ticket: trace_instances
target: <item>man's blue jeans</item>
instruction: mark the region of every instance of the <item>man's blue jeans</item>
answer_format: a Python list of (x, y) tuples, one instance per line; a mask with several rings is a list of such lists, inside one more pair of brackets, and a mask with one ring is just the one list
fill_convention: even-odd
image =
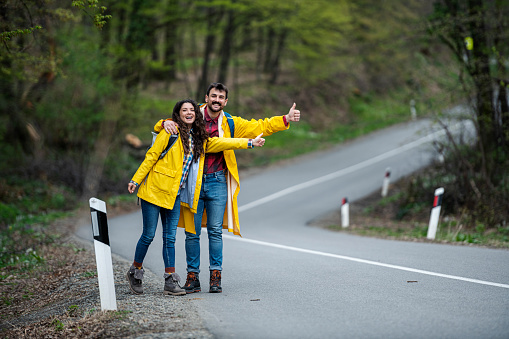
[(134, 261), (141, 264), (145, 257), (149, 247), (154, 238), (156, 231), (159, 216), (160, 214), (163, 228), (163, 245), (162, 252), (165, 268), (170, 267), (175, 267), (175, 244), (176, 234), (180, 213), (180, 195), (177, 196), (173, 210), (163, 208), (141, 199), (140, 198), (143, 220), (143, 232), (137, 244), (135, 254)]
[(207, 216), (207, 229), (209, 244), (209, 270), (222, 270), (223, 249), (222, 234), (222, 224), (227, 201), (227, 185), (224, 171), (208, 174), (204, 174), (197, 211), (194, 218), (196, 234), (186, 232), (186, 238), (185, 242), (187, 263), (187, 272), (200, 273), (200, 243), (201, 225), (204, 209), (206, 210)]

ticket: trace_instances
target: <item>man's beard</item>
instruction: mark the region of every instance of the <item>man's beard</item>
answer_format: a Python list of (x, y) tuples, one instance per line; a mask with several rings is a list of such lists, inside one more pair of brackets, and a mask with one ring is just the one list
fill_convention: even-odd
[[(220, 112), (223, 108), (223, 106), (218, 102), (211, 102), (208, 106), (208, 107), (211, 111), (217, 113), (215, 112)], [(220, 107), (219, 108), (218, 110), (215, 110), (211, 107), (214, 105), (216, 104)]]

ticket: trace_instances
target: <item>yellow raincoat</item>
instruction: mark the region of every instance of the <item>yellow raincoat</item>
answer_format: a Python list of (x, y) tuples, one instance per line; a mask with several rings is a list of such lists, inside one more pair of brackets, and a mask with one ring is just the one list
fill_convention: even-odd
[[(223, 152), (228, 171), (227, 177), (228, 195), (227, 207), (223, 219), (223, 228), (240, 236), (240, 230), (237, 199), (240, 189), (240, 181), (235, 154), (233, 150), (224, 150)], [(276, 132), (288, 129), (291, 126), (285, 126), (283, 116), (276, 116), (271, 118), (247, 120), (239, 117), (233, 116), (235, 129), (234, 133), (236, 138), (256, 138), (259, 134), (263, 133), (263, 137), (271, 135)], [(179, 222), (179, 227), (185, 227), (186, 231), (192, 228), (194, 233), (194, 213), (196, 213), (196, 208), (190, 209), (186, 204), (182, 204), (181, 215)], [(226, 118), (221, 111), (218, 122), (219, 128), (219, 137), (231, 138), (231, 132)], [(160, 120), (154, 127), (155, 132), (159, 132), (163, 129), (162, 124), (163, 120)], [(206, 211), (204, 211), (202, 222), (202, 227), (206, 227)], [(204, 104), (201, 108), (202, 114), (204, 110)], [(200, 192), (197, 192), (198, 197)], [(197, 178), (201, 181), (203, 179)]]
[[(153, 145), (148, 151), (144, 160), (132, 178), (133, 181), (139, 184), (138, 195), (139, 198), (161, 207), (168, 209), (173, 209), (176, 198), (178, 194), (183, 170), (184, 149), (180, 136), (165, 156), (161, 159), (158, 158), (168, 143), (171, 134), (163, 133), (159, 133)], [(204, 150), (207, 152), (219, 152), (228, 149), (248, 149), (248, 139), (230, 138), (216, 138), (209, 138), (204, 144)], [(194, 195), (191, 193), (192, 204), (193, 208), (185, 207), (193, 213), (196, 213), (201, 187), (205, 155), (201, 154), (197, 168), (197, 174), (194, 182), (195, 186)], [(194, 223), (190, 224), (186, 222), (186, 231), (195, 233)], [(181, 219), (178, 226), (183, 226), (182, 213), (181, 209)]]

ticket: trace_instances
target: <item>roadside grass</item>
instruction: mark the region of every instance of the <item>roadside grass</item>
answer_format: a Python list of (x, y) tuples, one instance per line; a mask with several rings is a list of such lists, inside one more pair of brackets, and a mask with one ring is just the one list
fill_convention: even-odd
[(427, 239), (427, 234), (428, 224), (421, 222), (406, 223), (404, 222), (398, 222), (390, 226), (362, 225), (356, 224), (351, 227), (346, 228), (342, 228), (341, 225), (333, 224), (328, 226), (329, 229), (363, 236), (401, 240), (424, 241), (431, 242), (482, 246), (496, 248), (502, 248), (509, 249), (509, 228), (500, 227), (489, 231), (479, 231), (466, 229), (455, 221), (439, 222), (435, 240), (431, 240)]
[(253, 152), (236, 152), (238, 159), (239, 167), (245, 168), (269, 165), (278, 161), (291, 158), (311, 152), (328, 148), (384, 128), (392, 125), (409, 121), (411, 117), (409, 105), (405, 99), (408, 96), (406, 92), (400, 91), (383, 98), (369, 95), (352, 97), (349, 101), (349, 111), (352, 117), (350, 121), (343, 123), (333, 123), (322, 129), (318, 129), (310, 122), (306, 120), (305, 112), (302, 112), (302, 121), (292, 124), (290, 129), (281, 133), (276, 133), (268, 137), (264, 147)]
[(473, 221), (471, 217), (465, 213), (461, 214), (447, 213), (447, 208), (442, 207), (440, 220), (437, 229), (435, 240), (426, 239), (431, 209), (432, 200), (424, 202), (423, 198), (432, 198), (433, 189), (430, 190), (430, 196), (421, 193), (415, 194), (415, 190), (409, 189), (409, 185), (415, 185), (419, 178), (426, 177), (426, 169), (392, 184), (388, 196), (383, 198), (378, 191), (365, 198), (350, 204), (350, 227), (342, 228), (341, 223), (341, 211), (337, 210), (318, 224), (331, 230), (364, 236), (412, 241), (423, 241), (441, 243), (471, 245), (509, 249), (509, 224), (500, 224), (494, 227), (487, 227), (482, 223)]
[[(78, 210), (79, 204), (73, 205), (75, 211), (55, 211), (34, 215), (21, 213), (22, 208), (13, 204), (16, 208), (16, 212), (8, 220), (4, 217), (1, 222), (5, 225), (0, 228), (0, 306), (10, 306), (16, 298), (12, 298), (9, 288), (13, 281), (38, 275), (54, 263), (49, 263), (55, 256), (55, 252), (78, 254), (83, 250), (69, 243), (62, 238), (63, 234), (51, 227), (54, 222), (74, 215)], [(108, 213), (113, 216), (136, 208), (136, 195), (116, 195), (105, 199), (108, 207)], [(96, 270), (87, 270), (78, 274), (84, 278), (91, 278), (97, 275)], [(21, 299), (32, 299), (36, 291), (27, 291), (21, 295)], [(63, 255), (58, 265), (63, 265), (72, 258)], [(26, 198), (21, 199), (23, 205)]]
[(54, 243), (59, 236), (49, 233), (46, 228), (51, 222), (69, 215), (69, 213), (63, 212), (51, 212), (53, 213), (38, 215), (18, 216), (15, 221), (0, 231), (0, 282), (9, 275), (14, 274), (22, 274), (40, 266), (45, 264), (45, 259), (40, 253), (38, 249), (43, 246)]

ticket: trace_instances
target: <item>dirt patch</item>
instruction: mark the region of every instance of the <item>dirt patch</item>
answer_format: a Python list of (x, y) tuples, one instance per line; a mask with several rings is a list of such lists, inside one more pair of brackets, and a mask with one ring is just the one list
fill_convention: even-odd
[(110, 321), (111, 316), (101, 312), (94, 312), (96, 305), (89, 301), (96, 301), (98, 292), (90, 288), (96, 278), (95, 262), (90, 254), (81, 249), (74, 242), (58, 242), (38, 248), (39, 255), (45, 259), (45, 264), (38, 269), (26, 273), (18, 272), (9, 275), (9, 267), (0, 273), (7, 277), (0, 282), (0, 291), (3, 301), (0, 306), (2, 336), (8, 338), (34, 337), (39, 338), (45, 337), (94, 336), (104, 333), (104, 324)]
[[(113, 254), (113, 262), (117, 307), (118, 311), (101, 311), (95, 254), (91, 244), (81, 242), (73, 236), (76, 226), (90, 221), (90, 210), (84, 209), (71, 217), (59, 220), (43, 230), (56, 238), (52, 243), (33, 247), (44, 262), (35, 269), (25, 271), (18, 266), (5, 268), (0, 271), (0, 333), (3, 338), (136, 338), (141, 336), (160, 337), (212, 338), (204, 327), (189, 297), (165, 297), (162, 292), (164, 281), (163, 277), (146, 270), (144, 281), (144, 294), (139, 296), (134, 295), (130, 292), (124, 275), (131, 263)], [(132, 211), (140, 207), (131, 202), (120, 204), (114, 208), (108, 209), (108, 217)]]

